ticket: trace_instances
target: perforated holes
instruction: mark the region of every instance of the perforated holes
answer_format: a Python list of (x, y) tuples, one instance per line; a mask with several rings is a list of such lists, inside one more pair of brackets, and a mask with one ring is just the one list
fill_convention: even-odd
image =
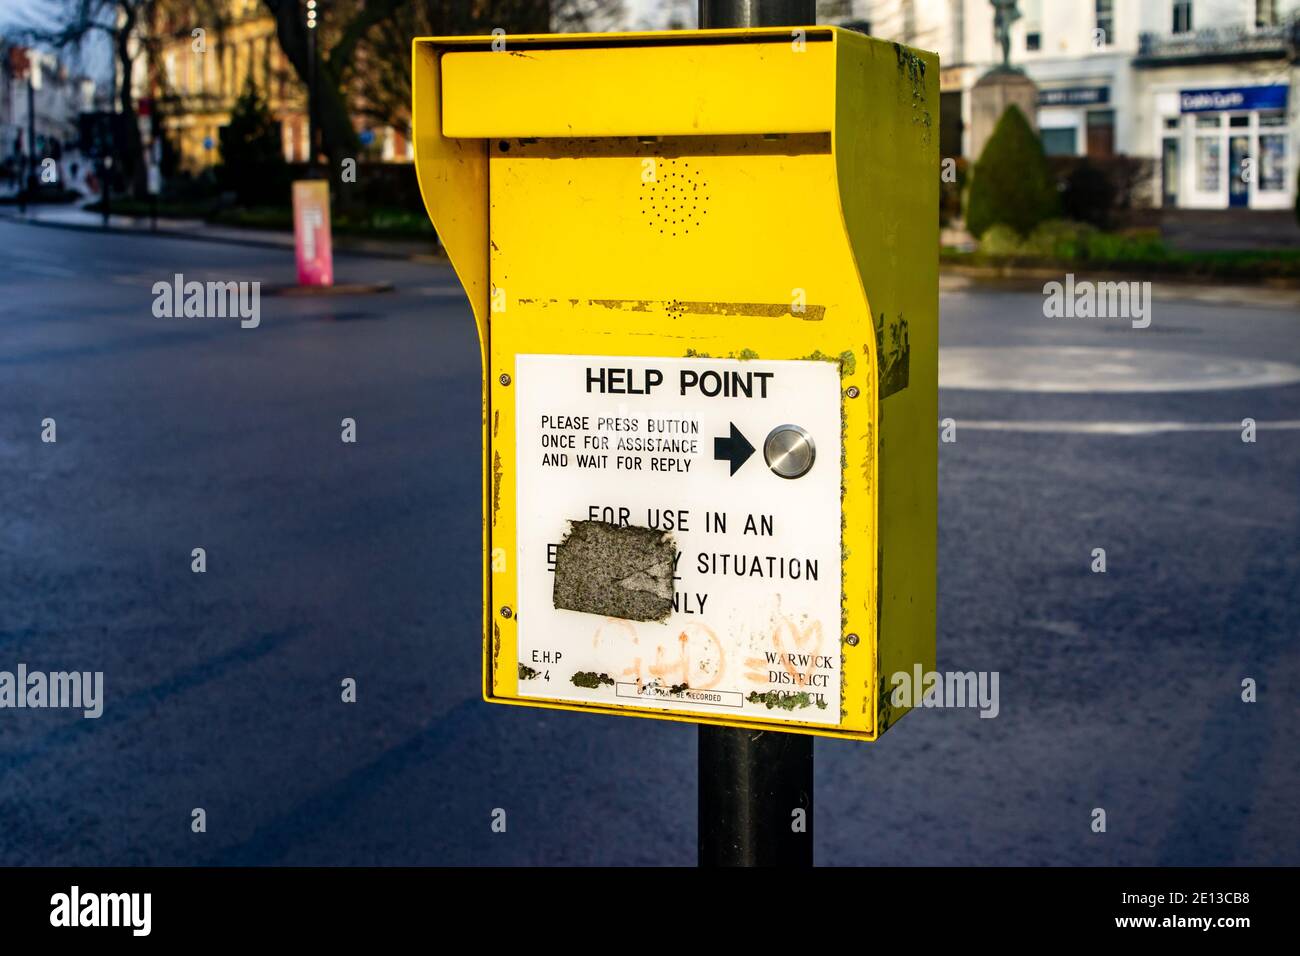
[(651, 228), (668, 238), (686, 235), (699, 226), (707, 212), (708, 186), (700, 170), (684, 159), (656, 159), (654, 181), (641, 180), (641, 215)]

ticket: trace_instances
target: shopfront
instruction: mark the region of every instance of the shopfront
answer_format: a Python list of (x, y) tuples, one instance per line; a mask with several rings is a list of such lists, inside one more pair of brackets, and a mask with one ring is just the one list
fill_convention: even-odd
[(1116, 150), (1116, 113), (1111, 103), (1109, 84), (1083, 86), (1055, 87), (1040, 87), (1038, 98), (1038, 120), (1044, 151), (1049, 155), (1063, 155), (1105, 157), (1113, 155)]
[(1228, 208), (1275, 209), (1288, 208), (1294, 200), (1295, 150), (1288, 119), (1288, 87), (1285, 83), (1267, 85), (1189, 88), (1159, 92), (1155, 98), (1162, 206), (1186, 208)]

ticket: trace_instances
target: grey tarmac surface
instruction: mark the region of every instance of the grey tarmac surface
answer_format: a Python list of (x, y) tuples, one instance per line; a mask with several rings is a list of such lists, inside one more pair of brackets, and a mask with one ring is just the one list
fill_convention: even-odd
[[(459, 285), (446, 265), (339, 256), (339, 282), (392, 281), (394, 293), (349, 297), (264, 297), (257, 330), (226, 319), (155, 319), (150, 286), (181, 271), (187, 279), (292, 281), (292, 259), (280, 250), (0, 224), (0, 669), (104, 670), (106, 707), (99, 721), (53, 710), (0, 710), (0, 864), (692, 864), (695, 844), (695, 729), (688, 725), (490, 706), (479, 700), (478, 342)], [(1253, 385), (1262, 362), (1300, 367), (1300, 318), (1293, 309), (1156, 299), (1151, 329), (1134, 330), (1121, 320), (1044, 319), (1038, 292), (965, 289), (943, 295), (942, 344), (990, 388), (942, 390), (941, 416), (955, 420), (957, 441), (940, 445), (939, 668), (999, 672), (1000, 716), (982, 720), (974, 710), (918, 710), (874, 744), (817, 742), (817, 861), (827, 864), (1300, 864), (1300, 430), (1300, 384)], [(1177, 391), (1006, 391), (1014, 379), (1087, 381), (1086, 363), (1121, 385), (1159, 366)], [(1205, 368), (1228, 363), (1231, 386), (1204, 390)], [(1240, 702), (1241, 678), (1258, 680), (1259, 703)], [(341, 418), (357, 419), (358, 443), (340, 443)], [(358, 680), (358, 703), (339, 702), (342, 678)], [(191, 548), (207, 548), (207, 574), (190, 572)], [(1107, 574), (1089, 572), (1094, 547), (1107, 549)], [(39, 441), (43, 418), (57, 419), (58, 443)], [(1244, 417), (1260, 423), (1257, 443), (1239, 440)], [(1090, 832), (1094, 807), (1107, 810), (1108, 832)], [(190, 832), (194, 807), (207, 810), (207, 833)], [(493, 809), (507, 810), (507, 833), (491, 832)], [(1151, 432), (1145, 422), (1197, 426)]]

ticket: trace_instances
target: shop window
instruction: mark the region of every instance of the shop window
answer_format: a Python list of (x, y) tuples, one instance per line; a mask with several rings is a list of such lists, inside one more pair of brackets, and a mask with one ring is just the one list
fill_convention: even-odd
[(1166, 130), (1177, 130), (1180, 126), (1180, 117), (1167, 117), (1163, 119), (1163, 125)]
[(1261, 127), (1286, 126), (1285, 114), (1280, 111), (1275, 112), (1260, 112), (1258, 122)]
[(1211, 128), (1217, 128), (1221, 126), (1221, 116), (1217, 114), (1208, 115), (1202, 114), (1197, 116), (1195, 124), (1198, 129)]
[(1244, 114), (1234, 115), (1229, 117), (1229, 126), (1234, 128), (1249, 127), (1250, 123), (1250, 119), (1249, 115)]
[(1286, 152), (1287, 138), (1286, 134), (1271, 133), (1259, 135), (1259, 171), (1257, 189), (1261, 192), (1284, 192), (1287, 188), (1286, 163)]
[(1086, 154), (1091, 157), (1111, 157), (1114, 153), (1114, 139), (1115, 115), (1113, 110), (1092, 110), (1087, 113), (1087, 133)]
[(1193, 7), (1192, 0), (1175, 0), (1172, 7), (1172, 34), (1179, 34), (1193, 32)]
[(1197, 188), (1203, 192), (1219, 192), (1222, 183), (1221, 164), (1222, 143), (1218, 137), (1198, 137), (1196, 143), (1196, 178)]
[(1041, 140), (1045, 153), (1050, 156), (1071, 156), (1076, 154), (1077, 129), (1072, 127), (1041, 129)]

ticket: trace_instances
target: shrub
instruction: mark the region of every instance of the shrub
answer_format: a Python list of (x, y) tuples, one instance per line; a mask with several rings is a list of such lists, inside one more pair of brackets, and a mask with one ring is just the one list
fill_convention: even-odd
[(279, 124), (273, 120), (264, 100), (250, 81), (235, 104), (229, 123), (219, 130), (222, 163), (216, 172), (220, 189), (233, 192), (241, 205), (287, 204), (289, 193), (287, 166), (283, 156)]
[(1149, 158), (1119, 155), (1091, 161), (1100, 165), (1110, 179), (1116, 192), (1115, 209), (1128, 210), (1144, 205), (1150, 205), (1154, 199), (1156, 160)]
[(1086, 256), (1093, 236), (1096, 232), (1095, 228), (1088, 224), (1066, 220), (1052, 220), (1039, 225), (1030, 236), (1021, 244), (1022, 254), (1045, 258), (1074, 259)]
[(992, 225), (1001, 224), (1009, 226), (1022, 236), (1028, 235), (1038, 224), (1055, 216), (1059, 205), (1056, 186), (1049, 169), (1040, 141), (1018, 108), (1012, 105), (1004, 112), (973, 170), (967, 212), (966, 226), (977, 239)]
[(1085, 159), (1074, 166), (1066, 176), (1061, 193), (1061, 211), (1065, 218), (1079, 222), (1085, 222), (1102, 229), (1109, 227), (1117, 195), (1115, 185), (1101, 168)]
[(173, 175), (165, 178), (162, 199), (169, 202), (184, 203), (201, 203), (207, 201), (215, 201), (219, 191), (215, 172), (209, 168), (195, 173), (180, 169)]
[(979, 247), (980, 252), (992, 256), (1014, 256), (1020, 254), (1021, 242), (1021, 236), (1010, 226), (997, 224), (986, 229), (980, 238)]
[(1049, 168), (1056, 181), (1061, 200), (1061, 211), (1066, 218), (1076, 221), (1087, 222), (1100, 228), (1112, 228), (1120, 214), (1149, 203), (1155, 165), (1153, 160), (1126, 156), (1091, 157), (1055, 156), (1048, 158)]
[(1135, 230), (1127, 233), (1096, 233), (1090, 237), (1087, 246), (1087, 257), (1094, 260), (1115, 261), (1147, 261), (1166, 258), (1168, 251), (1157, 230)]
[(1051, 220), (1040, 224), (1028, 237), (1023, 238), (1009, 226), (995, 225), (987, 229), (980, 242), (980, 252), (988, 256), (1075, 261), (1086, 260), (1106, 262), (1165, 260), (1169, 254), (1157, 230), (1134, 230), (1117, 233), (1102, 232), (1089, 224), (1064, 220)]

